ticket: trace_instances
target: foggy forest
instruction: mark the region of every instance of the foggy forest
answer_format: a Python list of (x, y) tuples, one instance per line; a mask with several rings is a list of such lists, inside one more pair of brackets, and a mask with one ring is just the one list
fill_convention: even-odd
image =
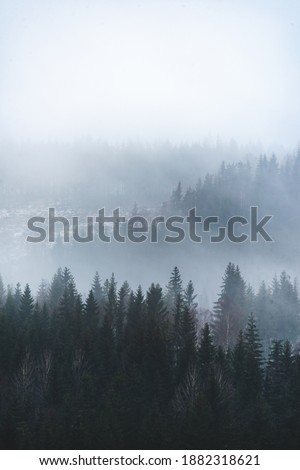
[[(300, 300), (299, 276), (300, 190), (299, 81), (300, 7), (298, 1), (173, 0), (146, 2), (135, 0), (36, 1), (3, 0), (0, 5), (0, 449), (298, 449), (300, 444)], [(119, 210), (117, 223), (100, 222), (101, 210), (108, 216)], [(191, 214), (198, 218), (192, 236)], [(50, 214), (55, 212), (56, 222), (50, 222)], [(142, 236), (149, 227), (150, 239)]]
[[(297, 436), (300, 376), (300, 306), (297, 280), (283, 268), (288, 265), (294, 272), (296, 247), (290, 235), (290, 247), (279, 243), (289, 237), (291, 216), (295, 222), (293, 229), (297, 231), (297, 208), (294, 203), (299, 198), (300, 151), (279, 161), (274, 155), (222, 164), (214, 171), (195, 176), (195, 162), (198, 152), (207, 151), (199, 145), (192, 148), (168, 148), (175, 164), (178, 153), (178, 166), (184, 165), (188, 184), (181, 181), (167, 189), (150, 171), (142, 171), (146, 184), (129, 171), (121, 189), (125, 212), (143, 214), (181, 214), (193, 207), (204, 216), (212, 214), (219, 216), (221, 223), (233, 214), (248, 215), (249, 206), (257, 205), (264, 214), (272, 214), (272, 244), (261, 240), (256, 243), (233, 244), (228, 240), (214, 246), (207, 241), (196, 245), (188, 239), (169, 248), (159, 237), (158, 244), (118, 244), (113, 241), (108, 246), (97, 239), (88, 244), (64, 243), (59, 230), (54, 244), (35, 244), (26, 252), (27, 282), (5, 285), (5, 262), (0, 284), (1, 331), (1, 409), (0, 441), (2, 448), (200, 448), (295, 448), (299, 445)], [(53, 203), (62, 215), (72, 210), (97, 207), (99, 195), (113, 204), (115, 188), (119, 187), (118, 174), (107, 190), (97, 183), (108, 169), (101, 165), (98, 171), (96, 158), (86, 181), (81, 173), (80, 193), (77, 181), (67, 188), (50, 180), (37, 190), (35, 186), (22, 185), (14, 192), (16, 173), (2, 180), (2, 201), (6, 211), (39, 214)], [(37, 282), (35, 290), (29, 286), (35, 284), (36, 276), (31, 270), (38, 263), (46, 276)], [(60, 264), (66, 260), (79, 272), (81, 291), (71, 269)], [(134, 188), (134, 181), (155, 191), (152, 199), (139, 188)], [(268, 268), (266, 280), (257, 275), (263, 265)], [(243, 264), (250, 266), (250, 280), (243, 275)], [(209, 151), (227, 153), (228, 148), (220, 146)], [(131, 276), (118, 281), (124, 269)], [(243, 250), (241, 267), (235, 262)], [(190, 168), (183, 156), (191, 154)], [(139, 166), (146, 166), (146, 157), (140, 159)], [(180, 264), (168, 271), (169, 262)], [(99, 266), (96, 274), (91, 272), (94, 265)], [(111, 266), (114, 270), (105, 278), (105, 274)], [(201, 254), (204, 249), (211, 262)], [(59, 267), (48, 273), (54, 263)], [(14, 239), (14, 249), (21, 249)], [(270, 266), (278, 268), (271, 275)], [(184, 172), (175, 170), (175, 176)]]
[(184, 287), (179, 269), (175, 266), (165, 289), (153, 282), (144, 294), (140, 285), (134, 292), (126, 281), (118, 287), (114, 274), (102, 283), (97, 271), (86, 300), (78, 293), (73, 275), (68, 268), (57, 269), (49, 288), (42, 281), (35, 300), (27, 283), (22, 292), (20, 284), (6, 292), (1, 281), (1, 329), (1, 411), (0, 442), (2, 448), (48, 449), (91, 448), (183, 448), (187, 449), (200, 448), (296, 448), (299, 444), (298, 426), (300, 374), (299, 345), (295, 340), (299, 334), (299, 296), (297, 287), (284, 272), (268, 286), (263, 282), (257, 294), (244, 280), (238, 266), (229, 263), (225, 271), (221, 288), (212, 312), (199, 308), (192, 280)]

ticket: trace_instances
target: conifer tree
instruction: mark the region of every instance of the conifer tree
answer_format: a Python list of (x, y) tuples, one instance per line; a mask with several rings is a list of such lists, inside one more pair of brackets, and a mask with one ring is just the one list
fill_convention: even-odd
[(162, 289), (160, 285), (152, 283), (146, 295), (146, 302), (148, 315), (152, 318), (154, 318), (159, 321), (166, 313), (166, 308), (164, 304), (163, 297)]
[(14, 298), (15, 306), (17, 311), (19, 310), (20, 302), (21, 302), (22, 292), (21, 286), (19, 282), (18, 282), (15, 289)]
[(114, 273), (112, 273), (111, 279), (110, 279), (108, 288), (107, 297), (107, 301), (105, 307), (106, 314), (110, 317), (110, 320), (113, 325), (113, 321), (114, 323), (116, 313), (117, 305), (117, 284), (115, 280)]
[(51, 309), (54, 309), (58, 307), (62, 295), (63, 295), (65, 287), (64, 284), (63, 273), (61, 268), (58, 268), (57, 272), (54, 275), (50, 286), (49, 293), (49, 304)]
[(175, 266), (171, 274), (170, 279), (167, 286), (166, 299), (166, 305), (170, 312), (174, 311), (175, 310), (179, 295), (182, 299), (183, 292), (181, 275), (177, 266)]
[(20, 317), (23, 322), (27, 321), (31, 316), (33, 312), (34, 306), (34, 302), (29, 285), (27, 283), (26, 285), (21, 298), (19, 310)]
[(182, 315), (180, 331), (181, 336), (179, 357), (178, 362), (180, 371), (179, 373), (182, 377), (186, 371), (193, 365), (196, 359), (196, 348), (197, 334), (196, 330), (195, 319), (192, 311), (185, 304)]
[[(84, 311), (86, 322), (88, 326), (92, 331), (96, 329), (98, 325), (98, 321), (99, 313), (97, 301), (95, 299), (93, 292), (93, 290), (90, 290), (86, 301), (84, 307)], [(77, 298), (77, 303), (78, 301), (78, 296)]]
[(253, 398), (262, 391), (263, 370), (262, 367), (263, 361), (262, 352), (262, 348), (255, 320), (252, 313), (249, 317), (247, 326), (245, 332), (245, 349), (246, 353), (245, 370), (245, 384), (250, 398)]
[(103, 309), (104, 301), (104, 295), (100, 277), (98, 271), (96, 271), (92, 284), (92, 289), (94, 297), (100, 309)]
[(246, 347), (245, 342), (244, 335), (243, 331), (240, 331), (237, 341), (232, 351), (231, 358), (232, 368), (233, 382), (236, 389), (241, 395), (244, 395), (245, 389), (245, 384), (246, 362)]
[(125, 281), (119, 290), (117, 298), (117, 306), (116, 310), (115, 323), (116, 339), (118, 352), (120, 353), (123, 342), (124, 329), (124, 325), (127, 312), (128, 305), (128, 301), (130, 290), (128, 283)]
[(3, 308), (5, 304), (6, 298), (6, 292), (3, 281), (1, 274), (0, 276), (0, 308)]
[(222, 290), (218, 300), (215, 304), (214, 311), (214, 321), (213, 325), (214, 333), (214, 337), (216, 344), (222, 346), (226, 349), (232, 347), (235, 343), (240, 330), (244, 328), (247, 316), (245, 290), (245, 282), (241, 275), (238, 267), (231, 263), (228, 263), (223, 280)]
[(198, 359), (199, 369), (200, 375), (203, 381), (207, 381), (211, 376), (213, 372), (213, 367), (216, 351), (215, 347), (213, 343), (213, 338), (211, 334), (209, 325), (210, 324), (206, 323), (201, 333), (201, 337), (200, 342), (198, 353)]
[(195, 301), (195, 300), (197, 296), (194, 292), (194, 289), (193, 282), (190, 280), (187, 285), (186, 289), (184, 291), (183, 297), (184, 301), (188, 308), (189, 309), (194, 311), (197, 307), (198, 304)]
[(41, 309), (48, 301), (49, 289), (49, 287), (47, 281), (44, 279), (43, 278), (38, 288), (36, 299)]

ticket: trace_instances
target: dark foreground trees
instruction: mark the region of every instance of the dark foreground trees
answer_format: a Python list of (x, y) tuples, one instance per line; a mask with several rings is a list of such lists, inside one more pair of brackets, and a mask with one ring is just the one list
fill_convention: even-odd
[[(300, 417), (300, 360), (295, 347), (288, 341), (290, 329), (293, 340), (298, 323), (298, 293), (285, 273), (270, 291), (264, 285), (256, 297), (253, 293), (249, 302), (249, 292), (238, 268), (230, 263), (226, 270), (221, 293), (216, 305), (212, 323), (199, 330), (199, 315), (192, 281), (184, 291), (179, 270), (175, 267), (165, 293), (159, 284), (152, 284), (145, 294), (140, 288), (132, 292), (126, 282), (119, 289), (114, 276), (102, 284), (98, 273), (85, 300), (77, 291), (74, 278), (68, 269), (58, 270), (48, 288), (44, 281), (35, 300), (29, 288), (3, 291), (0, 313), (0, 445), (2, 449), (16, 448), (31, 449), (155, 448), (210, 449), (298, 448), (300, 442), (298, 430)], [(275, 311), (285, 337), (277, 338), (280, 334), (267, 316)], [(272, 342), (268, 327), (277, 332)], [(262, 340), (257, 325), (263, 328)], [(266, 341), (270, 346), (266, 355)]]

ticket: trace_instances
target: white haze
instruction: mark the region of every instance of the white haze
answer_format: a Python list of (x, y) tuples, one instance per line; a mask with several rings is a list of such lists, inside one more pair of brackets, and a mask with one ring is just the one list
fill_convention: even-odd
[(234, 138), (240, 143), (261, 142), (267, 146), (281, 144), (291, 149), (299, 141), (300, 103), (300, 53), (300, 2), (291, 0), (195, 0), (188, 1), (70, 0), (0, 0), (0, 140), (69, 140), (88, 137), (99, 138), (114, 143), (130, 139), (150, 142), (170, 139), (174, 143), (196, 141), (208, 136), (226, 139)]
[[(103, 205), (131, 210), (135, 201), (139, 206), (158, 210), (181, 178), (184, 188), (195, 186), (198, 178), (204, 178), (207, 171), (216, 172), (221, 161), (251, 160), (253, 167), (260, 153), (275, 151), (280, 160), (288, 154), (294, 154), (299, 138), (300, 108), (300, 0), (0, 0), (0, 271), (6, 283), (29, 282), (35, 290), (42, 276), (50, 279), (59, 265), (68, 265), (74, 273), (81, 289), (87, 291), (94, 271), (98, 269), (103, 279), (114, 271), (119, 282), (127, 278), (134, 289), (140, 281), (145, 290), (153, 280), (165, 285), (172, 269), (177, 263), (185, 280), (193, 278), (198, 294), (204, 291), (211, 306), (226, 265), (230, 261), (239, 264), (246, 279), (256, 287), (262, 279), (271, 280), (273, 275), (284, 269), (299, 278), (299, 242), (291, 241), (286, 254), (283, 248), (279, 257), (277, 244), (259, 252), (254, 245), (246, 254), (242, 247), (231, 251), (220, 246), (219, 250), (189, 248), (190, 252), (167, 246), (160, 252), (160, 247), (151, 246), (147, 252), (136, 246), (129, 251), (128, 244), (109, 250), (100, 245), (97, 253), (78, 247), (75, 254), (69, 245), (63, 252), (45, 246), (25, 243), (26, 220), (53, 204), (69, 212), (79, 206), (91, 215)], [(67, 191), (78, 196), (75, 203)]]

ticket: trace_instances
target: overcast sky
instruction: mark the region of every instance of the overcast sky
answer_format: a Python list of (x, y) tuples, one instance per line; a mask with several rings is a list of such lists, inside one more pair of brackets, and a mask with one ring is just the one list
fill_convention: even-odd
[(234, 138), (241, 143), (260, 141), (267, 145), (274, 142), (294, 147), (300, 139), (300, 0), (158, 0), (106, 0), (0, 0), (0, 139), (71, 139), (91, 136), (112, 142), (118, 142), (129, 139), (147, 141), (168, 139), (174, 142), (200, 140), (208, 136), (226, 139)]

